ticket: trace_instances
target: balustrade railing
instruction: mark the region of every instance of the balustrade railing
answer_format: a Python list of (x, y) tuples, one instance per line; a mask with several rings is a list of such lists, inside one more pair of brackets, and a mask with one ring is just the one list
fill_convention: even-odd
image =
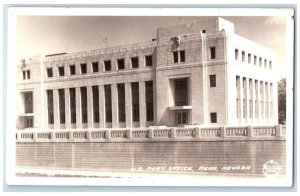
[(17, 142), (43, 142), (47, 141), (60, 142), (77, 142), (92, 141), (96, 142), (133, 141), (182, 141), (191, 140), (195, 141), (220, 140), (232, 140), (230, 139), (239, 140), (237, 139), (243, 140), (244, 138), (253, 139), (284, 139), (286, 134), (286, 130), (285, 126), (278, 125), (274, 126), (263, 126), (231, 127), (200, 127), (178, 128), (174, 127), (170, 128), (159, 129), (151, 128), (117, 129), (81, 130), (62, 130), (32, 131), (28, 130), (24, 131), (18, 131), (16, 135)]

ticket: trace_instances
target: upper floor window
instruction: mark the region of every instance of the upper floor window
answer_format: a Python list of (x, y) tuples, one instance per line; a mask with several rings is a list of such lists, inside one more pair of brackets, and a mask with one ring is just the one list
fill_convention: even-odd
[(26, 70), (22, 72), (23, 76), (23, 80), (30, 79), (30, 70)]
[(85, 63), (84, 64), (80, 64), (81, 70), (81, 74), (86, 74), (87, 72), (87, 67)]
[(252, 54), (248, 53), (248, 63), (251, 64), (251, 55)]
[(138, 68), (139, 66), (138, 57), (132, 57), (131, 60), (131, 67), (134, 68)]
[(216, 87), (216, 75), (210, 75), (210, 87)]
[(217, 113), (210, 113), (210, 117), (211, 123), (217, 123)]
[(117, 62), (118, 66), (118, 70), (125, 69), (125, 63), (124, 59), (118, 59)]
[(62, 66), (63, 67), (58, 67), (59, 76), (64, 76), (64, 67)]
[(258, 56), (254, 55), (254, 65), (257, 65), (257, 57)]
[(53, 77), (53, 69), (51, 68), (47, 68), (47, 77)]
[(259, 65), (261, 68), (262, 64), (262, 58), (260, 56), (259, 61)]
[(149, 55), (145, 56), (145, 62), (146, 66), (152, 66), (152, 55)]
[(104, 71), (111, 71), (111, 61), (110, 60), (106, 60), (105, 62), (104, 60)]
[(245, 51), (242, 51), (242, 62), (245, 62)]
[(71, 65), (69, 66), (70, 68), (70, 75), (75, 75), (76, 71), (75, 73), (75, 65)]
[(216, 52), (215, 47), (210, 47), (210, 59), (215, 59), (216, 57)]
[(272, 69), (272, 61), (269, 61), (269, 69)]
[(183, 50), (179, 50), (181, 51), (174, 51), (173, 53), (173, 57), (174, 63), (183, 62), (185, 62), (185, 51)]
[(92, 67), (93, 73), (94, 73), (99, 71), (98, 64), (98, 62), (94, 62), (92, 63)]
[(267, 61), (268, 60), (264, 59), (264, 67), (267, 68)]
[(239, 50), (237, 49), (235, 49), (235, 60), (238, 60), (239, 56)]

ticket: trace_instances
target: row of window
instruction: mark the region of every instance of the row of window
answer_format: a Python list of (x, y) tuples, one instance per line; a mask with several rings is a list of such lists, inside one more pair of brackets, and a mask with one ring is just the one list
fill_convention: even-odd
[[(252, 55), (251, 53), (247, 53), (247, 62), (248, 64), (259, 65), (259, 67), (262, 67), (264, 64), (264, 68), (267, 68), (272, 69), (272, 61), (270, 60), (264, 59), (261, 57), (256, 56), (258, 55)], [(235, 49), (235, 60), (240, 60), (240, 53), (239, 49)], [(245, 51), (241, 51), (241, 60), (242, 62), (246, 62), (246, 53)]]
[(23, 80), (29, 80), (30, 78), (30, 70), (24, 70), (23, 72), (22, 70)]
[[(153, 81), (146, 81), (145, 84), (146, 120), (149, 121), (153, 121), (154, 116), (153, 109)], [(131, 82), (132, 112), (132, 122), (139, 122), (140, 118), (139, 109), (139, 82)], [(125, 122), (126, 115), (125, 108), (125, 83), (117, 84), (118, 108), (118, 122)], [(112, 98), (111, 85), (104, 85), (104, 100), (105, 122), (112, 123)], [(99, 106), (99, 86), (93, 86), (92, 89), (93, 123), (99, 123), (99, 117), (100, 113)], [(88, 123), (88, 118), (87, 111), (88, 113), (87, 102), (87, 87), (80, 87), (81, 115), (82, 119), (81, 120), (82, 123)], [(59, 103), (59, 124), (65, 124), (65, 89), (58, 89)], [(70, 107), (71, 123), (76, 123), (76, 95), (75, 88), (69, 88), (70, 98)], [(54, 124), (54, 118), (53, 95), (53, 90), (47, 90), (48, 118), (48, 124)]]
[[(186, 61), (186, 55), (184, 50), (179, 50), (177, 51), (173, 51), (173, 61), (176, 65), (176, 63), (181, 63)], [(210, 59), (216, 59), (216, 48), (214, 47), (209, 47), (210, 51)]]
[[(273, 103), (271, 100), (270, 102), (266, 101), (260, 101), (260, 108), (258, 104), (259, 103), (256, 99), (255, 101), (249, 100), (248, 104), (249, 110), (249, 118), (254, 118), (253, 109), (253, 103), (255, 104), (254, 106), (255, 118), (258, 118), (259, 112), (259, 107), (260, 109), (260, 118), (272, 118), (273, 114)], [(237, 110), (236, 108), (237, 114), (237, 118), (240, 118), (241, 116), (241, 101), (240, 99), (236, 99), (236, 104)], [(247, 101), (248, 100), (244, 99), (242, 101), (243, 110), (243, 114), (242, 115), (244, 119), (245, 117), (246, 119), (248, 110), (247, 109)], [(269, 113), (270, 111), (270, 115)]]
[[(111, 71), (112, 69), (112, 65), (111, 60), (107, 60), (103, 61), (103, 71), (106, 72)], [(117, 69), (120, 70), (124, 70), (125, 68), (125, 59), (123, 58), (121, 59), (117, 59)], [(137, 57), (131, 57), (131, 68), (138, 68), (139, 66), (139, 58)], [(91, 67), (92, 69), (92, 73), (96, 73), (99, 72), (100, 69), (99, 62), (92, 62)], [(146, 56), (145, 57), (145, 66), (150, 67), (153, 65), (152, 59), (152, 55), (148, 55)], [(80, 74), (86, 74), (87, 72), (87, 65), (86, 63), (82, 63), (81, 65), (80, 63)], [(58, 72), (58, 76), (65, 76), (65, 66), (60, 66), (57, 68)], [(74, 65), (69, 65), (69, 71), (70, 75), (75, 75), (76, 73), (76, 66)], [(53, 69), (54, 68), (51, 67), (47, 68), (47, 77), (53, 77)]]

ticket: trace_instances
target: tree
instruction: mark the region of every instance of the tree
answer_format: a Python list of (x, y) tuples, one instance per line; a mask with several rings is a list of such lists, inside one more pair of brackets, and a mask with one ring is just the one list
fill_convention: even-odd
[(278, 83), (278, 110), (279, 124), (285, 124), (286, 118), (286, 78), (282, 78)]

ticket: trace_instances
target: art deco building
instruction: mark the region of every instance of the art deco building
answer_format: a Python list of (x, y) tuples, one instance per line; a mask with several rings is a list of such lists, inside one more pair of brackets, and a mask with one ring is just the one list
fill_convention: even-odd
[(147, 43), (138, 44), (74, 53), (63, 53), (36, 57), (26, 58), (17, 65), (17, 128), (64, 129), (145, 127), (152, 126), (166, 126), (171, 127), (189, 125), (217, 126), (250, 125), (277, 125), (277, 90), (275, 56), (271, 50), (245, 38), (235, 34), (234, 24), (219, 17), (209, 17), (193, 23), (161, 28), (157, 29), (157, 38)]

